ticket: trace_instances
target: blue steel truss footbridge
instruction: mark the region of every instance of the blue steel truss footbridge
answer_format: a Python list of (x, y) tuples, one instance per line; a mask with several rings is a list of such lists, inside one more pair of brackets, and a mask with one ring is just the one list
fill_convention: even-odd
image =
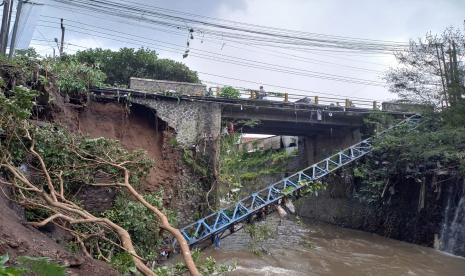
[[(285, 196), (296, 195), (303, 189), (318, 180), (336, 170), (347, 165), (371, 152), (373, 148), (372, 143), (374, 137), (370, 137), (347, 148), (325, 159), (272, 184), (261, 190), (253, 193), (230, 206), (209, 215), (181, 229), (181, 232), (190, 246), (193, 246), (207, 240), (210, 240), (217, 245), (228, 229), (232, 234), (235, 230), (235, 225), (250, 221), (254, 216), (269, 212), (273, 210), (273, 205), (278, 205)], [(421, 118), (419, 115), (413, 115), (377, 135), (377, 137), (388, 131), (402, 126), (412, 128), (416, 126)]]

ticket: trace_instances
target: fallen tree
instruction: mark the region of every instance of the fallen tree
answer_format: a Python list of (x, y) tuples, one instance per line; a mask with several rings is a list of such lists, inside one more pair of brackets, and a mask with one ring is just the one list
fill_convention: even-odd
[[(77, 190), (86, 185), (118, 189), (122, 193), (127, 193), (128, 199), (140, 202), (156, 216), (160, 222), (159, 227), (176, 238), (187, 267), (192, 275), (200, 275), (191, 255), (188, 245), (180, 231), (171, 225), (161, 206), (156, 206), (148, 202), (134, 187), (147, 173), (152, 163), (142, 151), (129, 152), (122, 148), (117, 141), (102, 138), (94, 139), (72, 134), (52, 124), (36, 124), (30, 121), (35, 100), (39, 93), (22, 87), (13, 86), (12, 89), (3, 88), (0, 94), (0, 171), (6, 180), (1, 180), (0, 184), (8, 186), (13, 192), (12, 199), (34, 214), (38, 218), (29, 223), (36, 227), (42, 227), (48, 224), (53, 224), (70, 233), (87, 256), (102, 258), (107, 261), (116, 252), (125, 252), (130, 255), (137, 269), (145, 275), (155, 275), (145, 259), (137, 253), (137, 248), (127, 230), (103, 215), (94, 214), (83, 208), (74, 197)], [(102, 242), (108, 247), (106, 257), (101, 246)]]

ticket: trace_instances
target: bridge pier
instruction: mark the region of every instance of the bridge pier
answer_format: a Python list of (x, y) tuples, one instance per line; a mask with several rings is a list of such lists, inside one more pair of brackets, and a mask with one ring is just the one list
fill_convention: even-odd
[(361, 140), (361, 133), (359, 128), (333, 128), (310, 136), (300, 136), (299, 138), (300, 142), (299, 153), (303, 162), (302, 167), (308, 166), (339, 150), (347, 147)]

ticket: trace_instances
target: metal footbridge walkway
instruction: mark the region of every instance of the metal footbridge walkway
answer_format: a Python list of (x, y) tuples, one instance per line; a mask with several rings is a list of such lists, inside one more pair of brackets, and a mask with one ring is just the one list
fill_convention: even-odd
[[(181, 229), (181, 232), (190, 246), (192, 246), (209, 239), (217, 245), (227, 229), (234, 233), (234, 226), (245, 221), (249, 221), (254, 215), (269, 211), (273, 205), (279, 204), (280, 200), (287, 195), (295, 194), (302, 189), (309, 186), (313, 182), (350, 163), (361, 158), (372, 151), (372, 147), (373, 136), (346, 148), (325, 159), (291, 175), (275, 183), (240, 200), (234, 204), (209, 215)], [(413, 115), (388, 129), (378, 134), (378, 136), (394, 128), (402, 126), (415, 127), (420, 119), (420, 115)]]

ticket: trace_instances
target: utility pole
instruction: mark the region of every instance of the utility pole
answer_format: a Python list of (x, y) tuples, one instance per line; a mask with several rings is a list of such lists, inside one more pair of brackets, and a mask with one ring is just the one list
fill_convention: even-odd
[[(440, 102), (442, 106), (444, 103), (447, 108), (449, 104), (448, 102), (448, 98), (446, 84), (444, 78), (445, 80), (445, 72), (443, 72), (441, 60), (440, 53), (439, 55), (438, 43), (435, 44), (436, 48), (436, 52), (438, 60), (439, 67), (441, 80), (442, 86), (443, 88), (444, 100)], [(445, 63), (444, 66), (446, 66)]]
[(62, 17), (61, 20), (61, 40), (59, 52), (60, 56), (60, 58), (63, 54), (64, 43), (65, 29), (63, 22), (64, 21)]
[(16, 38), (17, 32), (18, 27), (21, 16), (22, 5), (24, 0), (18, 0), (18, 4), (17, 6), (15, 22), (14, 24), (12, 36), (10, 45), (9, 58), (11, 59), (13, 57), (15, 49)]
[(11, 3), (12, 5), (11, 0), (3, 0), (3, 14), (1, 27), (0, 32), (0, 52), (4, 54), (6, 53), (7, 44), (8, 40), (8, 19), (10, 16), (10, 12), (9, 14)]
[(6, 47), (8, 43), (8, 37), (10, 29), (12, 15), (12, 11), (14, 4), (14, 0), (11, 0), (10, 5), (9, 14), (6, 32), (5, 49), (4, 54), (6, 54)]
[(463, 95), (465, 95), (465, 90), (462, 85), (461, 82), (459, 70), (459, 64), (457, 56), (457, 52), (456, 45), (454, 40), (452, 40), (452, 58), (454, 69), (454, 82), (455, 80), (454, 88), (456, 95), (457, 101), (461, 100)]
[(11, 17), (13, 13), (13, 4), (16, 1), (12, 0), (11, 0), (10, 5), (10, 15), (8, 17), (8, 25), (7, 23), (6, 28), (5, 45), (5, 52), (4, 50), (3, 54), (6, 54), (6, 46), (8, 46), (8, 36), (10, 32), (11, 18)]

